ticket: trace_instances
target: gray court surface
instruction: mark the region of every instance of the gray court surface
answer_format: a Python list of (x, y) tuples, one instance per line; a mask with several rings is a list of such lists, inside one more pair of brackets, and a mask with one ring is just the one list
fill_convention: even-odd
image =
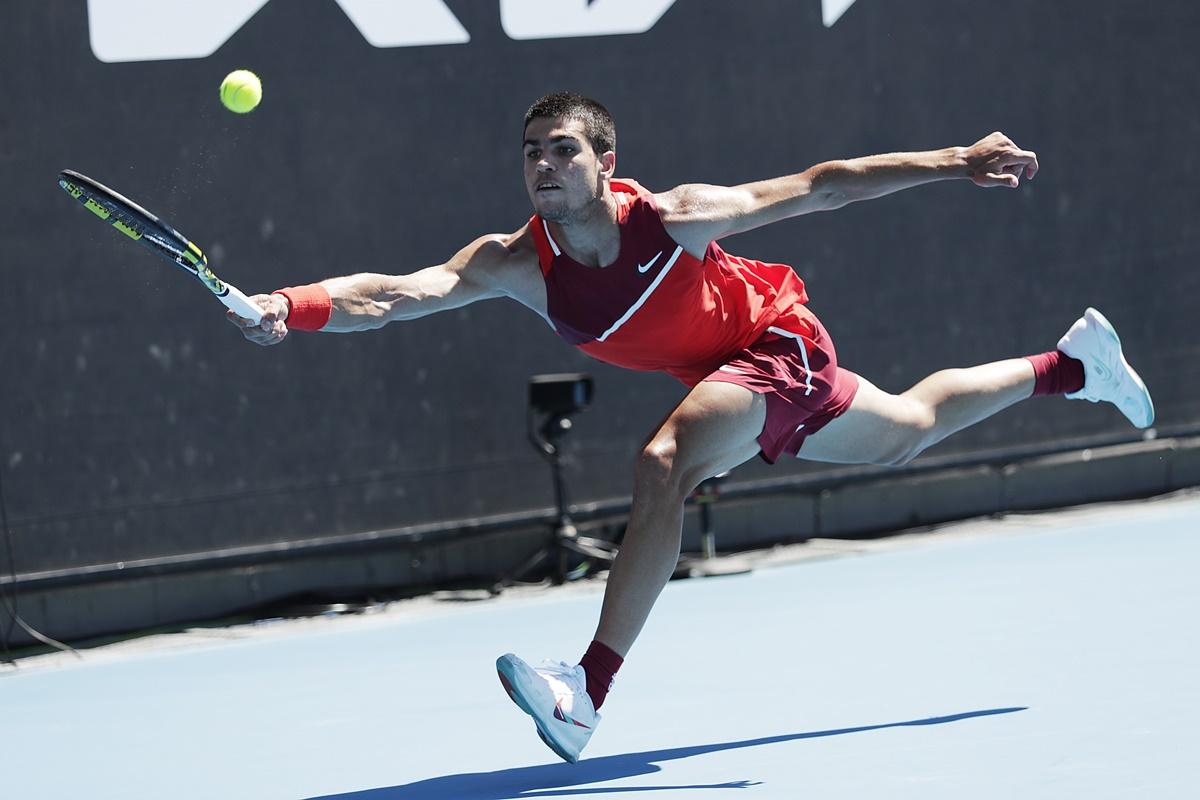
[(492, 662), (502, 652), (576, 660), (589, 642), (601, 601), (600, 584), (526, 593), (481, 603), (408, 602), (374, 615), (203, 631), (88, 651), (81, 662), (68, 656), (41, 657), (0, 672), (0, 796), (16, 798), (394, 799), (615, 798), (1195, 798), (1200, 784), (1200, 663), (1196, 619), (1200, 603), (1200, 496), (1191, 496), (962, 524), (928, 534), (852, 547), (840, 556), (762, 565), (751, 575), (670, 583), (601, 713), (604, 717), (581, 764), (567, 766), (546, 749), (496, 680)]

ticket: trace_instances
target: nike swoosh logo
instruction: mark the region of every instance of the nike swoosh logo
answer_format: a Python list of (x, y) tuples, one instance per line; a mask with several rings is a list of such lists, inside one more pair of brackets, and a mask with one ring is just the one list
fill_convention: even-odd
[(637, 268), (639, 273), (643, 274), (647, 272), (654, 264), (662, 254), (662, 251), (659, 251), (651, 260), (644, 265), (639, 264)]
[(570, 717), (566, 716), (561, 707), (561, 701), (557, 701), (553, 716), (565, 723), (572, 724), (575, 726), (590, 730), (590, 727)]

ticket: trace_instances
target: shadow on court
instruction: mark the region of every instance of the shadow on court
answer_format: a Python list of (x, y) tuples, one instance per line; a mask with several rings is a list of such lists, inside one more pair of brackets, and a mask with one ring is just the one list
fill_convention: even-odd
[(657, 763), (712, 753), (813, 738), (826, 737), (900, 727), (944, 724), (971, 718), (1024, 711), (1026, 706), (967, 712), (925, 719), (822, 731), (796, 733), (734, 742), (719, 743), (587, 759), (576, 765), (566, 763), (509, 769), (483, 773), (467, 773), (432, 778), (402, 785), (313, 798), (309, 800), (471, 800), (517, 800), (547, 796), (616, 794), (643, 791), (697, 789), (735, 789), (758, 785), (754, 780), (737, 780), (715, 784), (564, 789), (660, 772)]

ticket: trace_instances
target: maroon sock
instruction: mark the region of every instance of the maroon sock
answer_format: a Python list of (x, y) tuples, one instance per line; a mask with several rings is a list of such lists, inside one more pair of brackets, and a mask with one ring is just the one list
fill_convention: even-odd
[(1078, 391), (1084, 387), (1084, 371), (1082, 362), (1070, 357), (1058, 350), (1025, 357), (1033, 366), (1035, 374), (1035, 387), (1032, 396), (1065, 394)]
[(600, 709), (612, 684), (614, 676), (623, 663), (622, 657), (605, 645), (598, 641), (593, 641), (580, 661), (586, 676), (586, 689), (596, 710)]

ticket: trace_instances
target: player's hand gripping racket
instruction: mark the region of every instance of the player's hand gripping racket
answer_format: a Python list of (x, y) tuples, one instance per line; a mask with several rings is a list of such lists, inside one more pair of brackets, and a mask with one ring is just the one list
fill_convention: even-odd
[(239, 289), (222, 281), (209, 269), (206, 256), (198, 247), (172, 227), (130, 200), (96, 181), (72, 170), (65, 170), (60, 173), (59, 185), (101, 219), (110, 223), (114, 228), (195, 276), (230, 310), (256, 324), (261, 321), (262, 311)]

